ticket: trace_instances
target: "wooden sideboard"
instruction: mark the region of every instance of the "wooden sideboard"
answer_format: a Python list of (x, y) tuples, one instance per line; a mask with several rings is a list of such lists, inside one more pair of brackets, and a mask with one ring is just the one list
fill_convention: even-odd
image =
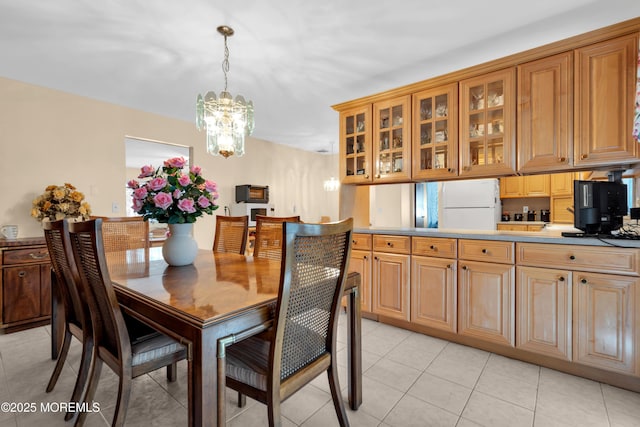
[(49, 255), (44, 237), (37, 238), (0, 239), (0, 270), (0, 328), (4, 333), (8, 333), (46, 324), (50, 322), (51, 314), (51, 272)]

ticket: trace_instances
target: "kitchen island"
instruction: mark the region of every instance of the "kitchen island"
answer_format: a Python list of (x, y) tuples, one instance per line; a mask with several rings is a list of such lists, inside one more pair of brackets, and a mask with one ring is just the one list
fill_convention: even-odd
[(385, 323), (603, 382), (639, 392), (640, 386), (640, 240), (562, 237), (559, 230), (537, 232), (448, 230), (411, 228), (356, 228), (354, 236), (350, 269), (362, 275), (362, 306), (366, 316)]

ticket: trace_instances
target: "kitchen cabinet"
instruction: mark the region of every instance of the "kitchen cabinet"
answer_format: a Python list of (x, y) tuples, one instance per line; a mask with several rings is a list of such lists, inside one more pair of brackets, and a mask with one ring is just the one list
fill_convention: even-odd
[(517, 266), (516, 271), (517, 275), (516, 279), (517, 293), (516, 308), (517, 348), (532, 352), (566, 360), (571, 360), (572, 341), (572, 272), (563, 270), (521, 266)]
[(540, 197), (550, 197), (550, 176), (545, 174), (543, 175), (519, 176), (504, 177), (500, 179), (500, 197), (503, 198)]
[(518, 92), (517, 97), (518, 150), (517, 167), (519, 172), (534, 172), (560, 170), (565, 169), (573, 164), (572, 155), (573, 97), (573, 51), (559, 54), (522, 64), (517, 67)]
[(375, 182), (387, 182), (408, 181), (411, 176), (411, 139), (410, 135), (411, 129), (410, 123), (411, 99), (410, 95), (389, 100), (373, 103), (373, 123), (374, 157), (373, 166)]
[(573, 196), (573, 183), (574, 179), (579, 179), (579, 175), (575, 173), (569, 172), (563, 173), (550, 174), (550, 189), (552, 197), (557, 196)]
[(516, 114), (515, 97), (515, 67), (460, 81), (460, 125), (459, 129), (460, 145), (460, 176), (476, 177), (483, 176), (494, 176), (514, 174), (516, 169), (515, 158), (515, 118)]
[(502, 224), (497, 224), (497, 230), (508, 231), (525, 231), (534, 232), (541, 231), (544, 227), (543, 225), (535, 224), (536, 225), (528, 224), (518, 224), (514, 223), (510, 224), (506, 224), (500, 223)]
[(638, 32), (632, 34), (596, 43), (575, 50), (575, 88), (574, 164), (581, 167), (598, 166), (607, 166), (638, 161), (638, 145), (632, 136), (636, 91), (638, 52)]
[(2, 259), (0, 280), (1, 298), (0, 310), (1, 328), (7, 331), (15, 331), (48, 323), (51, 315), (51, 273), (48, 252), (43, 239), (22, 239), (12, 240), (10, 244), (0, 238), (0, 255)]
[(372, 287), (372, 313), (406, 321), (410, 321), (410, 249), (410, 237), (401, 236), (373, 235)]
[(459, 303), (458, 334), (481, 339), (485, 341), (508, 346), (515, 346), (515, 281), (514, 246), (513, 242), (471, 240), (459, 239), (458, 268), (458, 293)]
[(638, 292), (640, 269), (640, 249), (525, 243), (517, 243), (517, 266), (533, 266), (550, 271), (554, 269), (563, 270), (555, 273), (558, 278), (565, 277), (565, 283), (571, 279), (572, 292), (572, 333), (573, 337), (572, 358), (574, 362), (629, 374), (640, 375), (638, 353), (640, 342), (640, 330), (636, 316), (640, 309), (640, 298)]
[(457, 175), (458, 161), (458, 84), (453, 84), (423, 91), (413, 94), (413, 107), (412, 160), (412, 179), (446, 179)]
[(574, 274), (574, 362), (635, 375), (640, 375), (640, 329), (637, 318), (640, 308), (640, 299), (638, 295), (640, 280), (636, 277), (580, 272)]
[(361, 277), (361, 282), (359, 290), (361, 301), (361, 310), (364, 312), (371, 312), (371, 262), (372, 258), (371, 249), (371, 235), (354, 233), (352, 239), (352, 247), (348, 272), (354, 271), (359, 273)]
[(417, 324), (454, 333), (457, 331), (457, 239), (441, 238), (413, 237), (412, 242), (411, 271), (411, 322)]
[(371, 126), (371, 104), (353, 108), (340, 113), (340, 152), (339, 156), (340, 162), (340, 172), (341, 182), (345, 184), (366, 183), (371, 182), (373, 174), (372, 173)]

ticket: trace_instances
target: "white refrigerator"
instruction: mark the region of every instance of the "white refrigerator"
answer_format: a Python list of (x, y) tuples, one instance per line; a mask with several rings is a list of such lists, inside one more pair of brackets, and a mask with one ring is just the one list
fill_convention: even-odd
[(447, 181), (442, 183), (439, 194), (438, 228), (443, 229), (495, 230), (497, 224), (501, 219), (501, 205), (498, 179), (479, 179), (477, 180)]

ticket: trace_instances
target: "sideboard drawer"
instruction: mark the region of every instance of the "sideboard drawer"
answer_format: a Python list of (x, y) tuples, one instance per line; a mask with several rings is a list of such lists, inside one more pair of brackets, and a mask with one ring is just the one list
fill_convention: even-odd
[(357, 233), (353, 233), (352, 238), (352, 250), (371, 250), (372, 246), (372, 236), (369, 234)]
[(407, 236), (379, 235), (373, 235), (373, 251), (402, 254), (410, 254), (411, 248), (411, 237)]
[(412, 237), (412, 255), (429, 256), (447, 258), (457, 258), (457, 239), (447, 238), (416, 237), (415, 237)]
[(460, 239), (458, 245), (458, 258), (462, 260), (481, 261), (510, 264), (514, 263), (514, 242), (497, 241)]
[(517, 264), (522, 265), (585, 271), (638, 276), (640, 267), (640, 250), (633, 248), (622, 248), (587, 246), (534, 243), (517, 243)]
[(3, 256), (2, 263), (4, 265), (10, 265), (32, 263), (45, 262), (49, 260), (49, 255), (46, 247), (39, 247), (35, 248), (25, 248), (10, 250), (6, 250), (2, 251)]

